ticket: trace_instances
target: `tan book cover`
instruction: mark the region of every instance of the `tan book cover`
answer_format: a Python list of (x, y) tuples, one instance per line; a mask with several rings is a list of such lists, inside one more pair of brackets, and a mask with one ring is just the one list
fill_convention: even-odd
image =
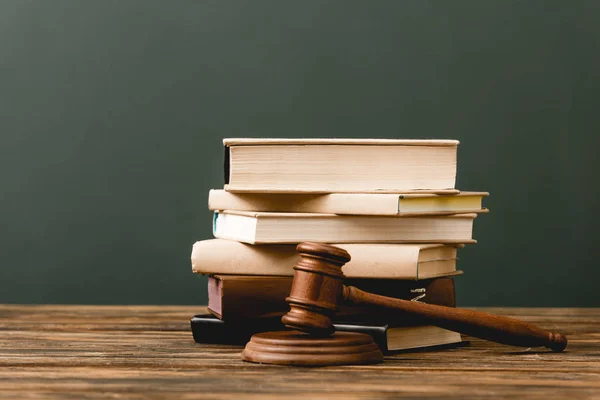
[(235, 211), (275, 212), (340, 214), (344, 215), (396, 215), (400, 216), (417, 215), (445, 215), (463, 213), (484, 213), (489, 210), (482, 207), (482, 199), (490, 194), (486, 192), (462, 192), (450, 195), (427, 194), (341, 193), (320, 194), (276, 193), (234, 193), (218, 189), (213, 189), (209, 191), (208, 208), (214, 211), (226, 210)]
[(215, 212), (213, 233), (216, 238), (235, 240), (251, 244), (272, 243), (297, 243), (308, 241), (327, 243), (475, 243), (472, 237), (473, 221), (477, 214), (458, 214), (443, 216), (420, 216), (416, 217), (386, 216), (364, 216), (306, 213), (281, 213), (230, 211)]
[[(337, 246), (349, 252), (352, 259), (341, 268), (347, 278), (378, 278), (408, 280), (425, 279), (456, 274), (457, 246), (437, 244), (338, 244)], [(197, 274), (293, 276), (293, 267), (300, 258), (294, 245), (250, 245), (231, 240), (211, 239), (196, 242), (193, 246), (191, 255), (192, 271)]]

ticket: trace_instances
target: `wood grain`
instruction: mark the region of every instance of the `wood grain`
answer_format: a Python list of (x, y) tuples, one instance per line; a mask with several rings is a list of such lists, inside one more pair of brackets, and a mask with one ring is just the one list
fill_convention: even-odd
[(207, 312), (204, 307), (182, 306), (40, 306), (0, 305), (0, 399), (27, 399), (50, 398), (68, 399), (125, 398), (137, 399), (174, 397), (180, 399), (208, 398), (212, 399), (241, 398), (247, 399), (308, 398), (346, 399), (351, 398), (491, 398), (540, 399), (557, 398), (600, 399), (600, 309), (566, 309), (487, 308), (479, 310), (518, 318), (550, 330), (562, 332), (569, 336), (569, 346), (565, 352), (536, 351), (500, 345), (471, 338), (468, 346), (445, 350), (412, 352), (386, 357), (383, 365), (304, 368), (251, 364), (240, 360), (241, 347), (195, 344), (188, 323), (192, 315)]

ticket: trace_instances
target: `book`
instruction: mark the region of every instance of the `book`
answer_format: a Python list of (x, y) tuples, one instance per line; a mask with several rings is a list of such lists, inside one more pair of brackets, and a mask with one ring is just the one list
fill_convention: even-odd
[(230, 138), (223, 140), (225, 152), (225, 189), (230, 191), (269, 192), (304, 192), (319, 193), (342, 192), (397, 192), (426, 190), (434, 192), (455, 192), (455, 186), (458, 140), (404, 140), (382, 139), (272, 139)]
[[(352, 243), (335, 245), (349, 252), (352, 258), (341, 268), (347, 278), (376, 278), (417, 280), (456, 274), (457, 245), (429, 244), (356, 244)], [(235, 241), (218, 239), (197, 241), (193, 246), (191, 254), (192, 271), (197, 274), (260, 275), (283, 276), (293, 276), (293, 266), (301, 259), (294, 245), (250, 245)]]
[(355, 332), (368, 334), (372, 336), (374, 341), (379, 347), (383, 354), (387, 354), (397, 351), (462, 343), (462, 339), (459, 333), (451, 331), (438, 327), (430, 325), (420, 325), (394, 326), (389, 324), (371, 325), (367, 325), (355, 323), (334, 322), (334, 326), (337, 331), (348, 332)]
[(211, 314), (200, 314), (192, 317), (190, 322), (194, 340), (196, 343), (211, 344), (238, 345), (245, 345), (253, 334), (261, 332), (278, 331), (285, 329), (280, 317), (273, 317), (244, 320), (224, 321)]
[(482, 207), (482, 199), (490, 194), (486, 192), (461, 192), (457, 194), (442, 195), (433, 193), (425, 194), (360, 193), (335, 193), (325, 194), (287, 193), (283, 194), (275, 193), (234, 193), (218, 189), (214, 189), (209, 191), (208, 205), (209, 209), (215, 211), (226, 210), (241, 211), (306, 213), (342, 214), (355, 215), (396, 215), (400, 216), (417, 215), (438, 215), (468, 213), (483, 213), (489, 211)]
[[(370, 325), (334, 321), (334, 326), (337, 331), (365, 333), (371, 335), (384, 354), (388, 354), (395, 351), (461, 343), (461, 334), (429, 325), (406, 325), (394, 326), (390, 324)], [(202, 314), (192, 317), (190, 322), (193, 338), (196, 343), (233, 345), (244, 346), (254, 333), (285, 330), (280, 318), (276, 317), (232, 322), (221, 320), (210, 314)]]
[[(275, 316), (281, 316), (291, 308), (285, 299), (289, 296), (292, 284), (292, 277), (234, 275), (215, 275), (208, 277), (208, 310), (220, 319), (228, 320)], [(344, 283), (349, 286), (353, 286), (371, 293), (390, 297), (451, 307), (455, 307), (455, 289), (454, 280), (450, 277), (417, 281), (386, 280), (378, 279), (346, 279)], [(341, 304), (336, 316), (342, 317), (348, 321), (388, 321), (392, 315), (398, 314), (393, 311), (379, 308)]]
[(477, 214), (458, 214), (443, 216), (402, 217), (396, 216), (354, 216), (330, 214), (254, 212), (234, 211), (220, 211), (214, 213), (213, 234), (217, 238), (234, 240), (251, 244), (270, 243), (298, 243), (306, 241), (329, 243), (476, 243), (472, 238), (473, 221)]

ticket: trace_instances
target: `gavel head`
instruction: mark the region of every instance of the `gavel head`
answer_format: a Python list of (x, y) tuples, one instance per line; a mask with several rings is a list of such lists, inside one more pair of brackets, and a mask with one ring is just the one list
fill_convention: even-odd
[(345, 250), (333, 246), (317, 243), (303, 242), (297, 246), (297, 250), (300, 254), (300, 259), (294, 267), (294, 276), (290, 296), (285, 299), (290, 304), (290, 311), (282, 317), (282, 321), (287, 327), (308, 333), (314, 336), (329, 336), (335, 331), (330, 317), (338, 310), (338, 302), (342, 293), (342, 284), (344, 276), (341, 270), (342, 266), (352, 258)]

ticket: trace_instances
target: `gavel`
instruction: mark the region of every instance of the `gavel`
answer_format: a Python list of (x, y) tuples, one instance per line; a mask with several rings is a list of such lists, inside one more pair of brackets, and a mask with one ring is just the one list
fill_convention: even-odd
[(296, 246), (301, 258), (294, 267), (294, 274), (290, 295), (286, 300), (290, 306), (290, 311), (281, 318), (284, 326), (296, 330), (255, 334), (242, 353), (242, 360), (254, 362), (293, 365), (363, 364), (381, 362), (383, 357), (368, 335), (344, 332), (336, 333), (331, 319), (341, 301), (355, 305), (384, 307), (398, 311), (407, 317), (417, 318), (424, 323), (486, 340), (514, 346), (533, 347), (545, 346), (556, 352), (564, 350), (567, 345), (567, 338), (559, 333), (553, 333), (516, 319), (471, 310), (434, 305), (376, 295), (343, 284), (344, 275), (341, 267), (352, 258), (345, 250), (334, 246), (318, 243), (304, 242)]
[(499, 316), (477, 311), (434, 305), (382, 296), (369, 293), (352, 286), (343, 285), (344, 274), (340, 268), (352, 258), (345, 250), (325, 244), (305, 242), (298, 245), (297, 250), (300, 254), (301, 258), (294, 267), (294, 275), (290, 296), (285, 299), (290, 304), (290, 311), (282, 317), (282, 322), (288, 327), (317, 337), (330, 336), (334, 331), (331, 319), (341, 301), (356, 305), (379, 306), (403, 312), (408, 316), (418, 317), (428, 324), (487, 340), (514, 346), (532, 347), (545, 346), (556, 352), (564, 350), (567, 344), (567, 338), (562, 334), (545, 331), (535, 326), (513, 318)]

